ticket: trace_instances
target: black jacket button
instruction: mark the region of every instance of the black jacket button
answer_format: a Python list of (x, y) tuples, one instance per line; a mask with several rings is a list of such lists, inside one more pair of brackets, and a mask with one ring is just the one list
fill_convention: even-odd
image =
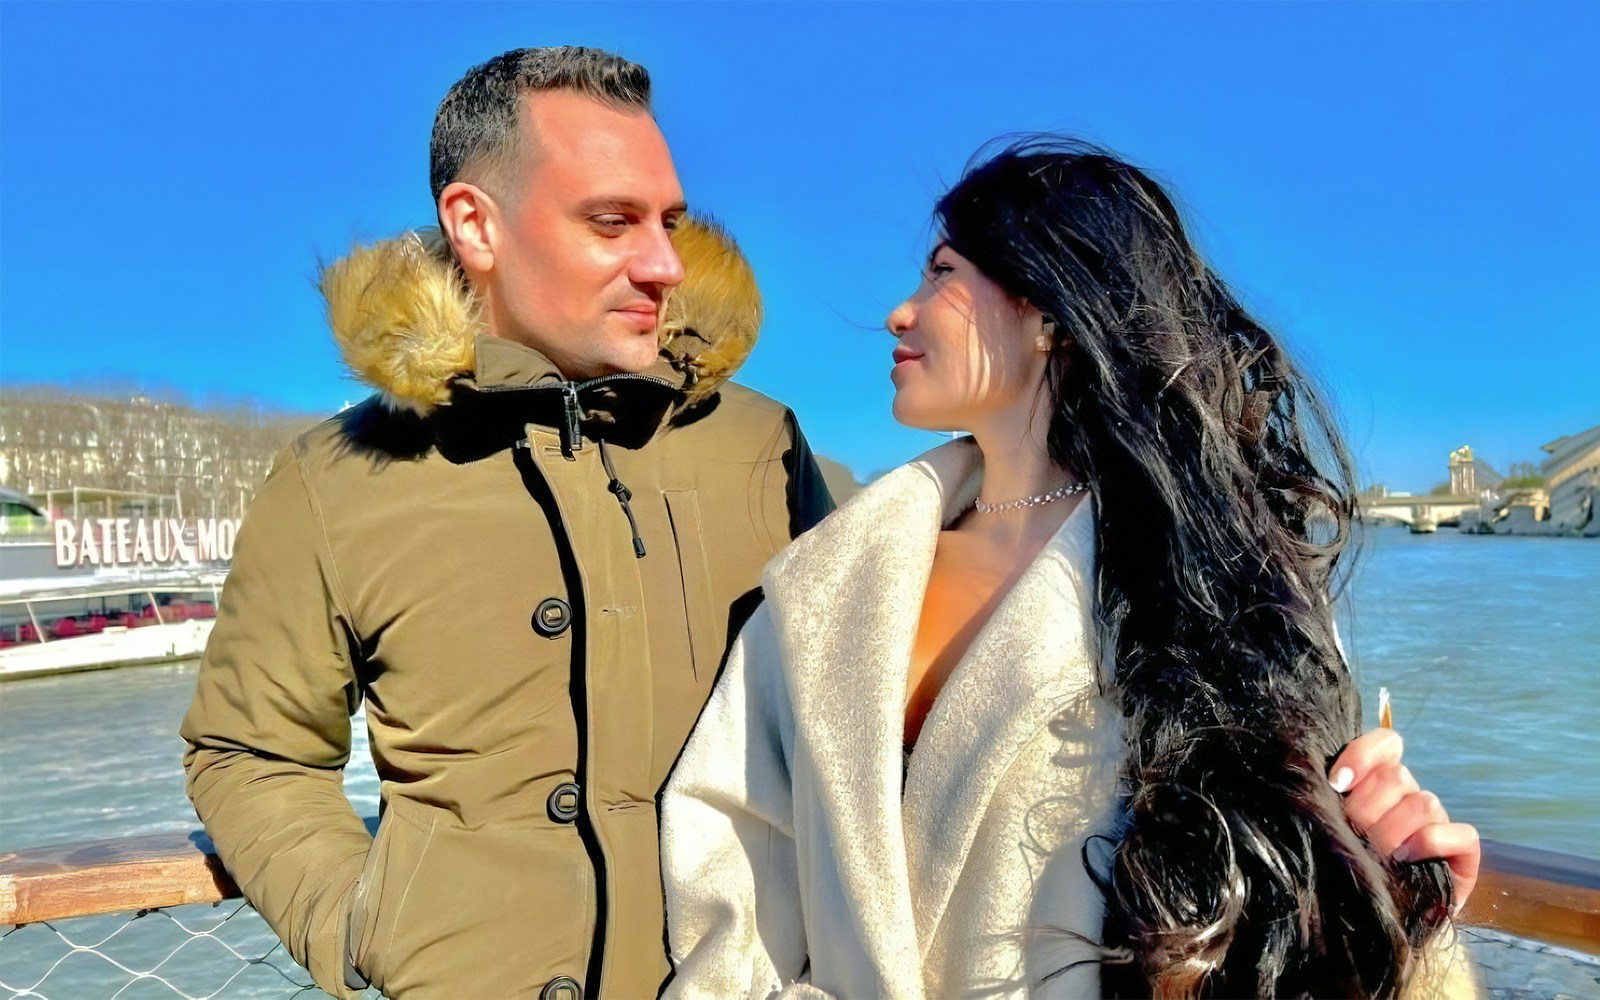
[(572, 978), (565, 976), (560, 976), (547, 983), (540, 994), (540, 1000), (582, 1000), (582, 993), (579, 984)]
[(570, 605), (558, 598), (547, 598), (538, 605), (532, 620), (532, 627), (542, 635), (553, 638), (563, 633), (570, 625), (573, 617)]
[(580, 810), (580, 787), (574, 783), (568, 782), (559, 785), (553, 790), (547, 800), (547, 810), (550, 817), (557, 822), (568, 823), (576, 819)]

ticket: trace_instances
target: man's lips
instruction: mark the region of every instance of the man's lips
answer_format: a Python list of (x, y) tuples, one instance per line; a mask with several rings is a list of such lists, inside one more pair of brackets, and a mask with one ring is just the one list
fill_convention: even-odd
[(613, 310), (628, 319), (644, 327), (652, 327), (656, 324), (658, 317), (658, 308), (655, 303), (640, 303)]

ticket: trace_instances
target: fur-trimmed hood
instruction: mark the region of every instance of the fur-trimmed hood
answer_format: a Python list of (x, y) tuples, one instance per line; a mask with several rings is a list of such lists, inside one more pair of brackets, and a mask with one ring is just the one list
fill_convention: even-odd
[[(480, 306), (436, 229), (428, 228), (353, 249), (349, 255), (320, 269), (319, 285), (326, 302), (329, 324), (346, 366), (358, 379), (376, 389), (390, 407), (425, 414), (452, 401), (452, 383), (473, 374), (479, 362), (478, 339), (484, 335)], [(734, 240), (715, 221), (686, 218), (671, 237), (685, 265), (685, 281), (669, 295), (661, 327), (662, 371), (675, 372), (683, 394), (678, 406), (684, 409), (710, 397), (740, 366), (753, 348), (762, 319), (762, 305), (753, 272)]]

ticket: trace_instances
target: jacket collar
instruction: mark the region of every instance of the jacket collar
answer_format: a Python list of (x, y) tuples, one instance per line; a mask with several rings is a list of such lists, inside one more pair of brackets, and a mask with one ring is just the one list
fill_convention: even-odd
[[(969, 438), (943, 446), (883, 477), (794, 544), (769, 567), (764, 583), (783, 647), (797, 723), (797, 745), (805, 747), (842, 872), (873, 872), (888, 867), (891, 883), (850, 902), (862, 917), (862, 938), (881, 970), (918, 970), (932, 941), (995, 788), (1023, 745), (1095, 680), (1089, 648), (1095, 528), (1091, 501), (1081, 502), (995, 611), (951, 676), (924, 724), (902, 792), (902, 741), (907, 671), (940, 529), (977, 496), (982, 457)], [(921, 981), (885, 985), (887, 993), (922, 993)], [(847, 892), (861, 880), (844, 877)]]
[(474, 344), (475, 361), (473, 374), (456, 379), (451, 386), (451, 406), (439, 409), (442, 441), (469, 441), (481, 446), (504, 447), (522, 438), (529, 423), (560, 431), (564, 447), (575, 448), (587, 440), (600, 440), (635, 449), (652, 439), (682, 397), (683, 377), (664, 359), (642, 373), (612, 375), (581, 381), (569, 381), (544, 354), (520, 343), (480, 334)]

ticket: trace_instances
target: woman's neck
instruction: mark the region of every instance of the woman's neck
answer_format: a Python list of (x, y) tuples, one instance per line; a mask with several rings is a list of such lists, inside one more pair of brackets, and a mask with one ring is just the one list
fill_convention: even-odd
[[(978, 496), (985, 504), (999, 504), (1048, 493), (1078, 480), (1050, 457), (1047, 445), (1047, 421), (1035, 419), (972, 429), (972, 433), (983, 457), (983, 476)], [(1015, 544), (1053, 533), (1081, 498), (1070, 496), (1061, 500), (1004, 512), (984, 513), (969, 510), (952, 526), (955, 530), (983, 532), (998, 544)]]

